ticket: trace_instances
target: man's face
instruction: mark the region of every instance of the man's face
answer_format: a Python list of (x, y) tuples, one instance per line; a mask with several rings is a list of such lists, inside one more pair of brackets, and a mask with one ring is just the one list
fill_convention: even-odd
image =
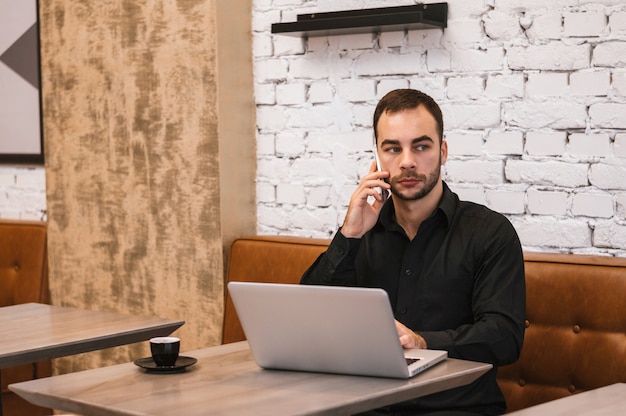
[(420, 105), (416, 108), (395, 113), (383, 113), (380, 118), (376, 127), (378, 134), (378, 150), (382, 168), (390, 172), (391, 193), (400, 199), (409, 201), (418, 200), (429, 194), (440, 180), (440, 169), (447, 159), (447, 142), (440, 143), (436, 122), (434, 118), (425, 107)]

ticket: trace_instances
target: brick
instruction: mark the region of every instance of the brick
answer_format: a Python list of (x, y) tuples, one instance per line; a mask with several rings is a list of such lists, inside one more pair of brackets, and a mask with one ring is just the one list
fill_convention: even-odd
[(256, 123), (258, 128), (262, 130), (273, 131), (280, 131), (285, 128), (287, 120), (284, 108), (276, 106), (257, 106), (256, 113)]
[(485, 151), (487, 154), (510, 155), (519, 155), (523, 154), (523, 135), (521, 131), (491, 131), (487, 137), (485, 143)]
[(502, 70), (504, 67), (504, 49), (497, 47), (492, 47), (485, 50), (467, 49), (453, 49), (451, 53), (451, 69), (460, 72), (485, 71), (493, 71)]
[(380, 33), (379, 42), (381, 48), (387, 48), (400, 47), (404, 42), (404, 31), (391, 31), (389, 32), (384, 32)]
[(255, 82), (260, 84), (270, 82), (268, 81), (273, 81), (285, 79), (287, 75), (287, 62), (279, 59), (269, 59), (267, 60), (262, 60), (255, 63)]
[(276, 209), (274, 205), (267, 206), (260, 204), (257, 207), (257, 217), (263, 221), (259, 220), (259, 228), (265, 230), (264, 234), (270, 234), (267, 230), (277, 229), (278, 230), (287, 230), (289, 225), (288, 214), (284, 209)]
[(549, 14), (543, 15), (534, 16), (531, 25), (525, 32), (529, 39), (533, 43), (541, 42), (547, 40), (561, 39), (563, 29), (562, 18), (562, 14)]
[(588, 165), (580, 163), (571, 163), (556, 161), (543, 161), (539, 162), (520, 160), (507, 160), (505, 164), (505, 176), (507, 180), (513, 183), (527, 183), (537, 185), (551, 185), (572, 188), (584, 186), (588, 186), (589, 182), (587, 177), (588, 169)]
[(443, 44), (453, 45), (473, 43), (481, 42), (484, 37), (484, 33), (482, 29), (482, 23), (480, 19), (457, 19), (453, 20), (448, 20), (448, 25), (444, 33), (442, 40)]
[(476, 203), (483, 205), (487, 205), (485, 197), (485, 193), (484, 189), (480, 186), (464, 184), (448, 183), (452, 191), (456, 193), (460, 199), (464, 201), (468, 201)]
[(626, 160), (626, 134), (622, 133), (620, 134), (616, 134), (614, 142), (613, 149), (614, 156), (620, 158), (625, 158)]
[(615, 92), (616, 96), (626, 96), (626, 72), (622, 72), (614, 70), (612, 74), (612, 87)]
[(305, 152), (304, 134), (300, 132), (296, 132), (289, 130), (276, 134), (275, 147), (276, 145), (276, 154), (280, 156), (292, 157), (296, 157)]
[(593, 246), (622, 249), (626, 249), (626, 225), (618, 224), (612, 221), (604, 221), (595, 223), (593, 238)]
[(479, 77), (453, 77), (448, 79), (447, 90), (449, 99), (454, 100), (475, 100), (481, 97), (484, 91), (484, 80)]
[(308, 101), (312, 103), (327, 103), (332, 101), (333, 97), (333, 89), (327, 81), (321, 81), (319, 82), (313, 82), (310, 86), (308, 92)]
[(293, 211), (290, 216), (290, 229), (315, 230), (321, 230), (324, 234), (324, 238), (327, 238), (335, 232), (338, 228), (337, 213), (336, 209), (331, 207), (321, 207), (313, 211), (311, 210), (298, 209)]
[(304, 40), (300, 37), (288, 36), (283, 36), (277, 35), (272, 38), (273, 42), (274, 56), (282, 56), (299, 55), (304, 54), (305, 50), (304, 44)]
[(433, 48), (441, 47), (444, 33), (441, 29), (421, 29), (417, 30), (408, 30), (407, 35), (407, 47), (414, 48), (421, 52), (430, 50)]
[(264, 181), (274, 184), (276, 184), (283, 178), (288, 177), (290, 170), (290, 164), (288, 159), (274, 158), (257, 158), (257, 180)]
[(585, 104), (555, 98), (548, 101), (537, 102), (529, 101), (517, 101), (509, 103), (504, 103), (504, 120), (507, 125), (530, 129), (539, 129), (543, 128), (560, 129), (582, 128), (586, 127), (587, 112)]
[(569, 37), (600, 37), (607, 28), (607, 20), (606, 16), (603, 12), (583, 11), (581, 12), (564, 13), (563, 17), (564, 21), (564, 36)]
[(440, 101), (445, 98), (445, 79), (440, 76), (435, 77), (418, 77), (410, 79), (410, 88), (416, 89), (424, 92), (431, 96), (434, 99)]
[(545, 191), (532, 189), (527, 192), (527, 204), (529, 212), (534, 215), (552, 215), (563, 216), (567, 214), (568, 202), (568, 195), (566, 192), (550, 191)]
[(276, 201), (276, 187), (271, 184), (263, 182), (257, 182), (256, 187), (256, 197), (257, 203), (272, 203)]
[(384, 76), (403, 74), (411, 74), (418, 73), (423, 66), (419, 55), (411, 53), (405, 54), (401, 54), (389, 52), (365, 52), (357, 58), (354, 67), (355, 73), (360, 76), (377, 76), (386, 75)]
[(594, 66), (601, 67), (626, 67), (626, 41), (605, 41), (607, 42), (602, 42), (595, 46), (593, 50), (593, 57), (592, 61)]
[(621, 161), (617, 160), (615, 164), (601, 163), (596, 163), (591, 165), (589, 175), (589, 179), (591, 184), (601, 189), (606, 190), (615, 189), (622, 190), (626, 189), (626, 165)]
[(568, 84), (568, 77), (566, 73), (537, 73), (528, 75), (528, 81), (526, 85), (526, 92), (528, 97), (538, 97), (563, 96), (567, 94)]
[(260, 34), (256, 34), (253, 36), (252, 43), (253, 53), (256, 58), (265, 57), (271, 57), (273, 54), (273, 44), (271, 36), (264, 35)]
[(376, 42), (375, 36), (371, 33), (363, 33), (361, 34), (350, 34), (338, 36), (329, 36), (328, 39), (330, 49), (339, 51), (346, 50), (355, 50), (364, 49), (368, 50), (372, 49)]
[(319, 185), (317, 186), (311, 186), (309, 190), (306, 195), (306, 203), (308, 206), (321, 207), (329, 207), (332, 203), (331, 197), (332, 185)]
[(256, 142), (257, 148), (257, 155), (275, 155), (275, 136), (272, 134), (258, 134)]
[(313, 115), (310, 108), (291, 108), (283, 109), (284, 116), (286, 120), (284, 127), (293, 128), (303, 128), (307, 129), (312, 128), (326, 128), (331, 126), (336, 121), (335, 118), (337, 114), (335, 109), (328, 105), (321, 104), (321, 105), (316, 106), (315, 115)]
[(478, 18), (492, 9), (492, 1), (482, 0), (469, 1), (465, 0), (448, 0), (448, 19), (455, 20), (470, 17), (476, 17)]
[(578, 219), (562, 219), (555, 221), (554, 217), (548, 216), (539, 216), (537, 217), (525, 217), (522, 219), (513, 219), (512, 222), (514, 227), (517, 231), (523, 246), (528, 247), (581, 248), (591, 246), (591, 231), (586, 221)]
[(580, 192), (574, 195), (572, 199), (572, 215), (577, 216), (583, 216), (601, 218), (611, 218), (614, 214), (614, 208), (613, 197), (609, 194), (590, 193)]
[(626, 104), (614, 103), (599, 103), (595, 104), (592, 104), (589, 109), (589, 114), (591, 121), (591, 125), (596, 128), (613, 128), (622, 129), (626, 128)]
[(626, 11), (616, 11), (611, 13), (609, 17), (609, 22), (610, 32), (612, 36), (626, 36)]
[(492, 98), (519, 98), (523, 96), (524, 92), (524, 78), (523, 74), (492, 74), (487, 78), (485, 92), (485, 96)]
[(438, 49), (429, 49), (426, 53), (426, 64), (429, 72), (435, 73), (438, 72), (445, 72), (451, 70), (451, 55), (450, 51), (443, 49)]
[(445, 134), (445, 138), (448, 143), (448, 153), (452, 156), (458, 155), (467, 156), (477, 156), (483, 154), (483, 138), (481, 133), (468, 133), (453, 131), (449, 131)]
[(592, 134), (576, 133), (572, 133), (569, 137), (569, 143), (567, 147), (568, 153), (573, 156), (580, 157), (605, 157), (611, 155), (610, 142), (610, 137), (605, 133)]
[(485, 32), (490, 39), (497, 41), (508, 41), (517, 37), (521, 32), (521, 28), (518, 16), (492, 10), (483, 18)]
[(355, 103), (352, 107), (352, 113), (354, 126), (360, 127), (364, 127), (371, 130), (372, 124), (372, 118), (375, 108), (374, 104), (364, 103)]
[(299, 158), (295, 160), (290, 167), (289, 173), (291, 174), (288, 176), (305, 185), (312, 185), (327, 184), (329, 178), (323, 175), (328, 175), (336, 170), (333, 164), (333, 160), (316, 157), (311, 157), (309, 158)]
[(522, 190), (507, 190), (498, 189), (496, 190), (486, 190), (486, 198), (487, 206), (494, 210), (503, 214), (525, 214), (525, 192)]
[(257, 11), (253, 14), (252, 25), (252, 31), (254, 32), (271, 33), (271, 27), (272, 23), (279, 22), (281, 14), (280, 10), (274, 9), (267, 9), (269, 10)]
[(610, 72), (606, 71), (584, 72), (578, 72), (570, 73), (570, 94), (576, 96), (606, 96), (610, 88)]
[(500, 124), (500, 104), (440, 104), (444, 118), (444, 123), (448, 129), (482, 129), (499, 126)]
[(532, 156), (559, 156), (565, 153), (567, 136), (565, 132), (554, 132), (530, 131), (526, 133), (525, 152)]
[(282, 183), (277, 185), (276, 190), (276, 203), (294, 204), (296, 205), (300, 204), (304, 204), (305, 200), (304, 192), (304, 188), (302, 184), (292, 183)]
[(255, 99), (256, 105), (271, 105), (276, 104), (276, 85), (272, 83), (267, 84), (255, 84)]
[(340, 96), (351, 102), (364, 102), (376, 99), (376, 82), (371, 79), (351, 79), (349, 80), (342, 80), (337, 85), (337, 91)]
[(568, 45), (557, 43), (551, 43), (544, 45), (514, 46), (507, 50), (507, 60), (510, 69), (517, 70), (557, 70), (561, 71), (588, 68), (590, 63), (590, 45), (586, 44), (578, 45)]
[(452, 182), (473, 182), (483, 184), (499, 184), (503, 183), (503, 161), (497, 161), (468, 160), (464, 161), (448, 160), (445, 166), (446, 175)]
[(626, 194), (618, 194), (616, 197), (616, 212), (619, 218), (623, 220), (626, 219)]
[(305, 85), (301, 83), (289, 83), (287, 84), (280, 84), (276, 86), (276, 94), (277, 104), (282, 105), (293, 105), (304, 104), (306, 101), (306, 95), (307, 91)]
[(406, 79), (402, 78), (398, 79), (397, 77), (393, 79), (384, 79), (379, 81), (376, 86), (376, 99), (379, 99), (389, 92), (396, 89), (404, 89), (409, 87), (409, 83)]

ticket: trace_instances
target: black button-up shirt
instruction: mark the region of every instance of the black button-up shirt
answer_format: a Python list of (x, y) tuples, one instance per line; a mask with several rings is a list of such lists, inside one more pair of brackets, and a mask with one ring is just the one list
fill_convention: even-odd
[[(377, 224), (360, 239), (347, 239), (338, 231), (325, 254), (321, 255), (303, 276), (301, 283), (356, 286), (383, 288), (388, 294), (396, 319), (425, 338), (429, 349), (443, 349), (448, 351), (450, 357), (491, 363), (495, 366), (508, 364), (517, 360), (523, 343), (525, 311), (525, 285), (522, 249), (516, 232), (506, 217), (481, 205), (459, 200), (444, 182), (444, 192), (438, 207), (430, 217), (421, 224), (414, 239), (410, 240), (394, 219), (394, 207), (391, 198), (383, 207)], [(496, 368), (472, 384), (402, 404), (395, 408), (422, 410), (449, 409), (465, 410), (485, 414), (496, 414), (504, 412), (506, 405), (496, 382)]]

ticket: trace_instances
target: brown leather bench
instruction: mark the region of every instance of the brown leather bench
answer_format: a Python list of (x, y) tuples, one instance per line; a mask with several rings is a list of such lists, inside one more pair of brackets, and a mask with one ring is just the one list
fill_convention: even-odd
[[(521, 357), (516, 364), (499, 368), (498, 380), (511, 411), (617, 382), (626, 382), (626, 259), (597, 256), (586, 256), (527, 252), (525, 258), (527, 293), (527, 330)], [(255, 237), (237, 239), (232, 245), (227, 270), (226, 281), (250, 281), (284, 283), (298, 283), (302, 274), (327, 247), (329, 240), (312, 239), (299, 237)], [(230, 298), (226, 292), (223, 334), (223, 344), (245, 339)]]
[[(47, 259), (47, 231), (45, 222), (26, 221), (0, 220), (0, 307), (5, 306), (32, 302), (43, 303), (49, 303)], [(21, 365), (0, 370), (0, 375), (2, 391), (3, 416), (24, 415), (39, 415), (52, 414), (51, 410), (33, 406), (13, 393), (9, 392), (7, 386), (12, 383), (34, 379), (51, 375), (51, 361)]]

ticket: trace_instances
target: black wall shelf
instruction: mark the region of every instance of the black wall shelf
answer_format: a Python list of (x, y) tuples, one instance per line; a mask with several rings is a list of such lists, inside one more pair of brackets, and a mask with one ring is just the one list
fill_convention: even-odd
[(434, 3), (432, 4), (419, 4), (415, 5), (332, 12), (300, 14), (295, 22), (277, 23), (272, 24), (271, 31), (274, 34), (297, 36), (321, 36), (364, 33), (440, 28), (445, 28), (447, 24), (447, 3)]

